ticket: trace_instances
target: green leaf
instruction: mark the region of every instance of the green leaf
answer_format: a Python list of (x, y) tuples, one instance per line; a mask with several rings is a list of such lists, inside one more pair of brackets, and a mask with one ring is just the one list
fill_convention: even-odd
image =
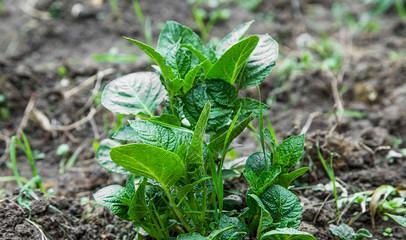
[(229, 230), (234, 228), (236, 226), (227, 226), (227, 227), (220, 229), (212, 231), (208, 237), (205, 239), (210, 240), (220, 239), (220, 238), (224, 232), (228, 231)]
[(201, 183), (205, 182), (206, 181), (211, 179), (211, 177), (204, 177), (197, 180), (192, 183), (182, 186), (179, 190), (177, 195), (178, 201), (177, 205), (180, 205), (186, 197), (188, 193), (190, 193), (193, 189), (195, 187)]
[(277, 185), (273, 185), (264, 192), (260, 197), (266, 208), (270, 213), (273, 219), (275, 225), (279, 228), (298, 228), (300, 224), (302, 212), (302, 207), (298, 198), (290, 191), (281, 186)]
[(162, 148), (169, 151), (177, 153), (182, 156), (192, 138), (193, 134), (191, 130), (185, 128), (172, 125), (157, 121), (149, 120), (151, 121), (143, 120), (129, 120), (129, 124), (133, 130), (131, 137), (131, 140), (138, 143), (142, 143), (151, 145)]
[(128, 171), (114, 163), (111, 159), (110, 156), (110, 152), (113, 147), (116, 147), (122, 145), (118, 142), (110, 139), (105, 139), (100, 142), (100, 143), (99, 147), (96, 153), (96, 159), (97, 161), (102, 167), (111, 172), (119, 173), (124, 174), (128, 174)]
[(192, 67), (192, 54), (189, 50), (182, 48), (180, 48), (178, 44), (177, 46), (176, 46), (172, 49), (166, 57), (166, 63), (171, 67), (173, 71), (177, 76), (178, 79), (183, 79), (188, 72), (189, 72)]
[(195, 126), (202, 110), (207, 102), (210, 102), (211, 106), (211, 110), (209, 116), (207, 131), (211, 132), (218, 131), (227, 127), (231, 123), (232, 113), (234, 110), (234, 102), (237, 96), (236, 89), (232, 85), (220, 80), (218, 81), (210, 81), (206, 83), (200, 83), (193, 88), (186, 94), (182, 100), (184, 104), (183, 111), (187, 119), (193, 127)]
[(206, 60), (198, 65), (197, 65), (186, 74), (183, 85), (183, 92), (186, 93), (194, 86), (195, 80), (201, 71), (203, 68), (204, 70), (204, 65), (209, 61), (207, 60)]
[(129, 218), (128, 212), (134, 193), (134, 177), (130, 177), (125, 186), (125, 187), (118, 185), (112, 185), (102, 188), (94, 194), (95, 201), (100, 204), (109, 209), (113, 213), (121, 218), (128, 220)]
[(238, 76), (245, 65), (250, 55), (253, 51), (257, 44), (260, 39), (256, 36), (251, 36), (237, 43), (230, 48), (221, 56), (208, 73), (207, 76), (208, 79), (220, 79), (225, 81), (231, 84), (234, 84)]
[(120, 198), (118, 197), (124, 188), (122, 186), (118, 185), (111, 185), (98, 190), (94, 195), (94, 197), (97, 203), (98, 203), (109, 209), (113, 213), (121, 218), (128, 219), (127, 210), (128, 212), (128, 206), (122, 202)]
[(129, 37), (124, 37), (125, 39), (134, 45), (136, 45), (141, 50), (145, 52), (159, 67), (165, 80), (166, 87), (169, 87), (167, 83), (175, 78), (174, 73), (173, 73), (171, 68), (167, 65), (163, 56), (158, 52), (150, 46), (139, 41), (135, 39), (127, 38)]
[(272, 68), (275, 64), (275, 62), (278, 56), (278, 45), (276, 41), (271, 38), (268, 34), (263, 35), (259, 35), (259, 41), (256, 47), (250, 56), (246, 65), (242, 72), (238, 82), (239, 89), (249, 87), (256, 86), (262, 83), (266, 77), (270, 74)]
[(249, 116), (244, 119), (236, 124), (236, 125), (229, 136), (228, 141), (229, 142), (225, 142), (227, 136), (227, 132), (223, 132), (218, 135), (212, 140), (211, 140), (209, 144), (209, 148), (212, 152), (216, 152), (223, 149), (225, 144), (227, 147), (232, 141), (234, 139), (243, 132), (243, 131), (248, 125), (252, 120), (254, 118), (251, 116)]
[(308, 171), (310, 169), (307, 167), (302, 167), (291, 172), (282, 174), (279, 176), (276, 182), (277, 184), (282, 186), (286, 188), (290, 186), (293, 181), (300, 177)]
[(174, 126), (180, 127), (181, 125), (181, 123), (178, 117), (172, 114), (168, 114), (164, 113), (159, 116), (156, 116), (149, 118), (150, 121), (155, 122), (159, 122), (168, 124)]
[(266, 233), (261, 236), (260, 240), (316, 240), (316, 239), (312, 234), (294, 229), (290, 228), (280, 228), (282, 229), (278, 229), (270, 231)]
[(143, 221), (145, 217), (150, 217), (148, 216), (149, 212), (149, 209), (147, 205), (146, 198), (145, 187), (146, 189), (147, 180), (144, 178), (136, 190), (134, 195), (132, 199), (131, 198), (131, 203), (128, 212), (129, 216), (131, 220), (142, 221)]
[(254, 21), (253, 20), (242, 24), (238, 26), (229, 33), (217, 44), (216, 51), (216, 55), (219, 57), (225, 53), (228, 49), (242, 39), (245, 34), (248, 30)]
[(180, 240), (207, 240), (207, 239), (198, 233), (188, 233), (186, 234), (182, 234), (180, 235), (175, 239)]
[(244, 173), (244, 175), (248, 182), (251, 188), (256, 194), (260, 195), (264, 191), (270, 186), (272, 185), (281, 172), (280, 166), (276, 165), (269, 167), (269, 161), (270, 157), (268, 154), (267, 159), (264, 159), (264, 153), (258, 152), (249, 156), (246, 162)]
[(138, 140), (136, 136), (137, 134), (137, 133), (131, 126), (127, 124), (128, 125), (124, 125), (117, 130), (117, 131), (112, 134), (112, 138), (116, 140), (132, 142), (136, 142)]
[(160, 82), (159, 77), (157, 74), (150, 72), (140, 72), (123, 76), (109, 83), (105, 88), (102, 94), (101, 99), (102, 105), (114, 113), (125, 114), (132, 114), (136, 115), (142, 113), (152, 116), (158, 107), (166, 97), (166, 93)]
[(333, 235), (337, 237), (341, 240), (361, 240), (365, 238), (371, 238), (372, 234), (366, 229), (361, 228), (356, 233), (353, 229), (353, 228), (343, 223), (338, 226), (333, 224), (329, 225), (329, 229)]
[(269, 107), (268, 105), (258, 101), (254, 99), (248, 98), (237, 99), (235, 106), (236, 104), (236, 107), (241, 107), (242, 114), (246, 116), (249, 115), (253, 114), (257, 115), (260, 113), (261, 109), (264, 110), (269, 109)]
[(220, 236), (219, 234), (219, 239), (228, 240), (241, 240), (247, 234), (242, 235), (243, 232), (244, 234), (247, 230), (246, 227), (244, 223), (240, 221), (240, 219), (236, 217), (230, 217), (226, 215), (222, 215), (220, 219), (219, 228), (224, 229), (228, 227), (232, 227), (232, 229), (222, 232)]
[(159, 36), (157, 47), (157, 51), (161, 53), (162, 56), (169, 56), (171, 49), (174, 49), (177, 45), (184, 44), (189, 44), (202, 53), (204, 50), (204, 46), (199, 36), (195, 33), (188, 27), (181, 24), (175, 21), (167, 21)]
[(406, 217), (404, 216), (395, 215), (387, 213), (385, 215), (389, 216), (391, 218), (397, 223), (401, 226), (404, 227), (406, 227)]
[(111, 159), (117, 164), (123, 167), (133, 174), (143, 176), (157, 181), (166, 189), (175, 183), (180, 178), (185, 175), (185, 168), (183, 162), (178, 155), (164, 149), (146, 144), (140, 144), (129, 144), (113, 148), (110, 153)]
[(355, 240), (363, 240), (365, 238), (369, 238), (373, 237), (372, 233), (368, 232), (370, 231), (364, 228), (362, 228), (358, 230), (355, 235)]
[(276, 178), (278, 177), (281, 172), (281, 170), (280, 166), (274, 165), (276, 166), (271, 166), (270, 169), (267, 170), (260, 173), (260, 174), (257, 178), (254, 185), (253, 186), (253, 191), (259, 194), (260, 194), (264, 191), (275, 182)]
[(267, 153), (266, 156), (266, 160), (264, 157), (264, 153), (262, 152), (257, 152), (252, 154), (247, 158), (247, 159), (245, 167), (245, 171), (251, 171), (253, 174), (258, 175), (262, 172), (268, 170), (267, 165), (268, 167), (269, 163), (271, 157), (270, 153)]
[[(187, 158), (187, 167), (195, 165), (202, 166), (203, 166), (204, 162), (203, 155), (203, 151), (204, 139), (205, 131), (207, 124), (211, 107), (210, 103), (206, 103), (206, 104), (201, 113), (198, 121), (194, 130), (193, 136), (188, 150), (186, 160)], [(193, 169), (189, 169), (187, 170), (191, 170)]]
[(281, 144), (277, 146), (275, 154), (275, 164), (281, 165), (283, 168), (288, 169), (292, 167), (299, 161), (302, 156), (304, 149), (304, 135), (299, 135), (297, 136), (292, 136), (284, 140)]
[(250, 200), (251, 199), (255, 201), (260, 210), (260, 217), (258, 222), (257, 231), (257, 236), (261, 236), (263, 232), (267, 231), (273, 227), (273, 221), (272, 217), (269, 212), (264, 205), (259, 197), (255, 194), (247, 194)]
[[(149, 197), (147, 193), (148, 189), (146, 188), (151, 186), (148, 182), (147, 178), (143, 178), (136, 189), (135, 193), (132, 198), (131, 203), (128, 210), (129, 220), (133, 221), (135, 225), (139, 226), (148, 233), (149, 236), (155, 239), (162, 239), (164, 234), (160, 228), (158, 222), (160, 217), (160, 220), (165, 221), (159, 216), (157, 216), (156, 207), (154, 204), (154, 199)], [(159, 195), (155, 193), (155, 196)], [(151, 187), (149, 190), (151, 192)]]

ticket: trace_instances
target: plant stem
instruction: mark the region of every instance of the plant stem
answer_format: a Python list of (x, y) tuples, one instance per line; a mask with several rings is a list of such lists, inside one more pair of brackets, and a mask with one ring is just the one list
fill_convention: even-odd
[(18, 186), (21, 188), (23, 185), (22, 180), (21, 182), (21, 177), (18, 170), (17, 166), (16, 153), (16, 136), (14, 136), (11, 138), (9, 152), (10, 157), (11, 165), (10, 167), (12, 171)]
[(23, 144), (17, 139), (19, 144), (23, 149), (26, 155), (26, 156), (31, 168), (33, 178), (36, 178), (37, 180), (36, 185), (40, 190), (43, 193), (47, 192), (46, 191), (44, 186), (43, 185), (42, 180), (38, 172), (32, 152), (29, 142), (26, 136), (22, 131), (21, 134), (23, 140)]
[(171, 207), (178, 219), (183, 225), (186, 228), (187, 232), (193, 232), (193, 230), (191, 226), (189, 224), (184, 218), (182, 213), (178, 207), (169, 191), (166, 187), (163, 187), (163, 189), (168, 198), (169, 202)]

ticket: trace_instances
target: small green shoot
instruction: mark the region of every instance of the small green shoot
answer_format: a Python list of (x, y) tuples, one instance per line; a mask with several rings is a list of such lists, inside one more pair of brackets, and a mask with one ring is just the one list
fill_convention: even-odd
[(346, 224), (342, 224), (338, 226), (332, 224), (332, 225), (328, 226), (332, 234), (337, 237), (341, 240), (364, 240), (364, 239), (373, 237), (373, 235), (366, 229), (362, 228), (355, 232), (354, 229)]
[(323, 156), (320, 150), (320, 148), (318, 142), (316, 147), (317, 149), (317, 153), (320, 161), (332, 184), (333, 188), (333, 195), (336, 205), (336, 212), (338, 216), (338, 214), (340, 210), (339, 205), (339, 201), (337, 189), (337, 185), (333, 166), (333, 155), (331, 152), (330, 155), (328, 163)]
[(138, 58), (138, 56), (134, 54), (123, 54), (119, 53), (117, 49), (113, 48), (106, 53), (101, 53), (93, 54), (92, 57), (93, 60), (98, 63), (106, 63), (125, 64), (133, 64)]
[[(192, 12), (196, 26), (197, 26), (204, 42), (207, 42), (210, 33), (215, 24), (218, 22), (226, 20), (230, 17), (230, 11), (226, 8), (222, 8), (223, 2), (225, 1), (219, 0), (210, 1), (204, 0), (191, 0), (189, 1), (192, 6)], [(205, 5), (208, 8), (204, 8)]]
[(406, 9), (405, 2), (402, 0), (364, 0), (365, 3), (368, 4), (372, 5), (371, 14), (375, 16), (378, 16), (383, 14), (389, 10), (389, 9), (394, 8), (401, 19), (405, 19), (406, 17)]
[[(18, 204), (26, 208), (29, 208), (29, 204), (25, 198), (27, 195), (31, 198), (36, 196), (33, 190), (36, 188), (40, 190), (44, 194), (46, 193), (46, 189), (43, 185), (42, 180), (37, 169), (35, 159), (28, 140), (25, 134), (21, 131), (21, 139), (17, 136), (11, 137), (9, 149), (10, 163), (9, 167), (10, 167), (14, 176), (5, 177), (1, 177), (0, 181), (15, 181), (20, 189), (20, 192), (17, 199)], [(28, 180), (20, 175), (17, 165), (17, 150), (18, 148), (23, 151), (31, 168), (32, 178)]]
[(43, 185), (42, 181), (39, 175), (38, 169), (37, 169), (35, 160), (33, 156), (30, 144), (26, 136), (23, 132), (21, 132), (21, 136), (22, 140), (19, 138), (15, 138), (15, 140), (19, 147), (23, 150), (28, 161), (30, 165), (31, 169), (32, 176), (33, 178), (37, 178), (36, 185), (41, 191), (43, 193), (45, 193), (45, 189)]
[(143, 28), (144, 36), (146, 43), (150, 45), (153, 43), (152, 34), (151, 21), (150, 17), (144, 17), (144, 16), (139, 0), (133, 0), (133, 8), (136, 16), (139, 23), (142, 27)]
[(111, 11), (114, 18), (119, 18), (121, 15), (121, 11), (119, 7), (119, 3), (118, 5), (119, 0), (108, 0), (110, 8)]

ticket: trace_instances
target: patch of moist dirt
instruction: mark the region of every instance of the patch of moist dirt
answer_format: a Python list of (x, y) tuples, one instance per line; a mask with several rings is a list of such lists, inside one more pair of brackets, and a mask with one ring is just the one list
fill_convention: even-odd
[(32, 201), (30, 205), (30, 209), (25, 209), (19, 206), (14, 198), (5, 198), (0, 203), (0, 239), (18, 240), (29, 239), (40, 239), (44, 236), (50, 239), (81, 239), (85, 240), (96, 239), (110, 240), (117, 239), (133, 239), (133, 228), (132, 224), (118, 219), (109, 212), (104, 209), (97, 206), (92, 202), (85, 202), (84, 198), (80, 199), (54, 198), (47, 199), (41, 198)]

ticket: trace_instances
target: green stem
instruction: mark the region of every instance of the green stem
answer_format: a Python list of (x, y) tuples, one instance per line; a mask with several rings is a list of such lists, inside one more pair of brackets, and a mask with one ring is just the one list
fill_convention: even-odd
[(23, 140), (23, 144), (17, 139), (19, 144), (24, 151), (26, 155), (28, 161), (30, 165), (33, 178), (35, 178), (39, 180), (36, 182), (36, 186), (39, 188), (42, 193), (45, 193), (46, 191), (44, 186), (43, 185), (42, 180), (38, 172), (33, 155), (29, 142), (26, 136), (22, 131), (21, 134)]
[(193, 232), (193, 230), (191, 226), (189, 224), (184, 218), (183, 215), (172, 197), (172, 196), (169, 191), (166, 187), (163, 187), (163, 189), (165, 193), (166, 194), (169, 201), (169, 203), (178, 219), (183, 225), (186, 228), (187, 232)]
[(13, 136), (11, 139), (10, 143), (9, 152), (10, 157), (11, 165), (10, 167), (12, 171), (15, 178), (15, 180), (20, 188), (23, 187), (23, 184), (21, 180), (21, 177), (18, 170), (17, 166), (16, 153), (16, 136)]
[[(206, 214), (207, 204), (207, 185), (205, 184), (203, 184), (203, 198), (202, 203), (203, 201), (201, 212), (200, 218), (200, 222), (204, 225), (205, 223)], [(203, 234), (205, 233), (205, 229), (204, 230)], [(206, 227), (205, 226), (202, 227), (204, 228)]]

